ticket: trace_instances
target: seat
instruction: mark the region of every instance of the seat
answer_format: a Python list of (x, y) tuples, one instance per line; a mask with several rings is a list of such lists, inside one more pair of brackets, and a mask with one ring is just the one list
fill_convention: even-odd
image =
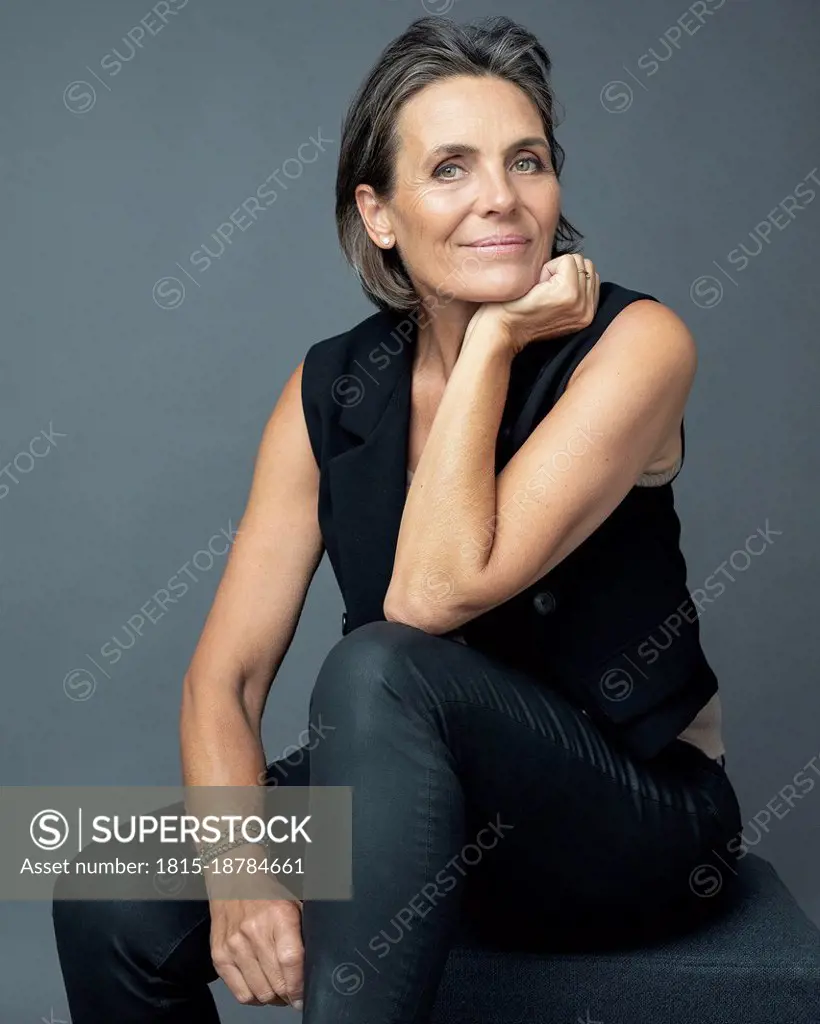
[(802, 911), (770, 862), (749, 852), (738, 861), (734, 887), (719, 913), (691, 931), (645, 945), (562, 954), (496, 948), (460, 938), (451, 947), (430, 1024), (820, 1024), (820, 931)]

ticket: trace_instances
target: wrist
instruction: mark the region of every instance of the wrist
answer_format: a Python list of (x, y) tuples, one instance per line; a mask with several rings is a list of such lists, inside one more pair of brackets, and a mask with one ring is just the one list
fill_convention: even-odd
[(516, 343), (513, 332), (509, 324), (498, 316), (489, 316), (473, 321), (469, 324), (463, 340), (462, 349), (480, 347), (481, 350), (510, 361), (516, 354), (520, 347)]
[(261, 856), (267, 852), (268, 845), (266, 840), (250, 841), (242, 837), (237, 837), (232, 841), (224, 840), (209, 844), (201, 844), (198, 850), (202, 866), (206, 868), (216, 861), (220, 861), (225, 857), (237, 857), (254, 855)]
[[(208, 900), (216, 902), (242, 900), (279, 900), (298, 903), (301, 907), (303, 901), (283, 883), (270, 864), (270, 848), (265, 842), (249, 842), (245, 841), (219, 854), (203, 865), (202, 873)], [(263, 866), (263, 862), (268, 864), (267, 868)]]

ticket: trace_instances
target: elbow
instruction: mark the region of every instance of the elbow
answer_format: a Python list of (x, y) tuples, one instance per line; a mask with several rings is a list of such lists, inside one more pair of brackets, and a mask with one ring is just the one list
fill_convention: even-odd
[(413, 615), (405, 602), (400, 603), (388, 593), (383, 604), (383, 612), (385, 619), (389, 622), (411, 625), (417, 625)]
[(471, 616), (466, 614), (460, 614), (453, 604), (443, 599), (438, 601), (435, 595), (425, 599), (412, 601), (404, 600), (400, 602), (388, 595), (383, 606), (383, 612), (387, 621), (405, 624), (433, 635), (443, 635), (467, 622)]

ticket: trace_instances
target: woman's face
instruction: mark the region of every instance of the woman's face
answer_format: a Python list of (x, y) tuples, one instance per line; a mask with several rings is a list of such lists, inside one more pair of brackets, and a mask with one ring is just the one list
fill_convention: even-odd
[[(398, 127), (401, 143), (397, 159), (395, 196), (384, 212), (408, 273), (419, 295), (451, 295), (456, 300), (480, 303), (509, 300), (523, 295), (538, 282), (541, 268), (550, 258), (560, 212), (560, 187), (551, 163), (549, 146), (537, 108), (520, 88), (499, 78), (460, 76), (427, 86), (403, 107)], [(523, 236), (523, 243), (507, 249), (477, 247), (479, 240), (496, 239), (505, 235)]]

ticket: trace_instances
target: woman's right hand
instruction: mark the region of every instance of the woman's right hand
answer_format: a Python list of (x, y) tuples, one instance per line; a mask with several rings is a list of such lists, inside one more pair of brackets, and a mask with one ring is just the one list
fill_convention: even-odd
[(251, 1005), (292, 1005), (302, 1010), (304, 953), (301, 929), (302, 905), (298, 899), (283, 899), (277, 896), (281, 891), (271, 883), (271, 898), (233, 899), (210, 898), (211, 930), (211, 958), (217, 972), (240, 1003)]

